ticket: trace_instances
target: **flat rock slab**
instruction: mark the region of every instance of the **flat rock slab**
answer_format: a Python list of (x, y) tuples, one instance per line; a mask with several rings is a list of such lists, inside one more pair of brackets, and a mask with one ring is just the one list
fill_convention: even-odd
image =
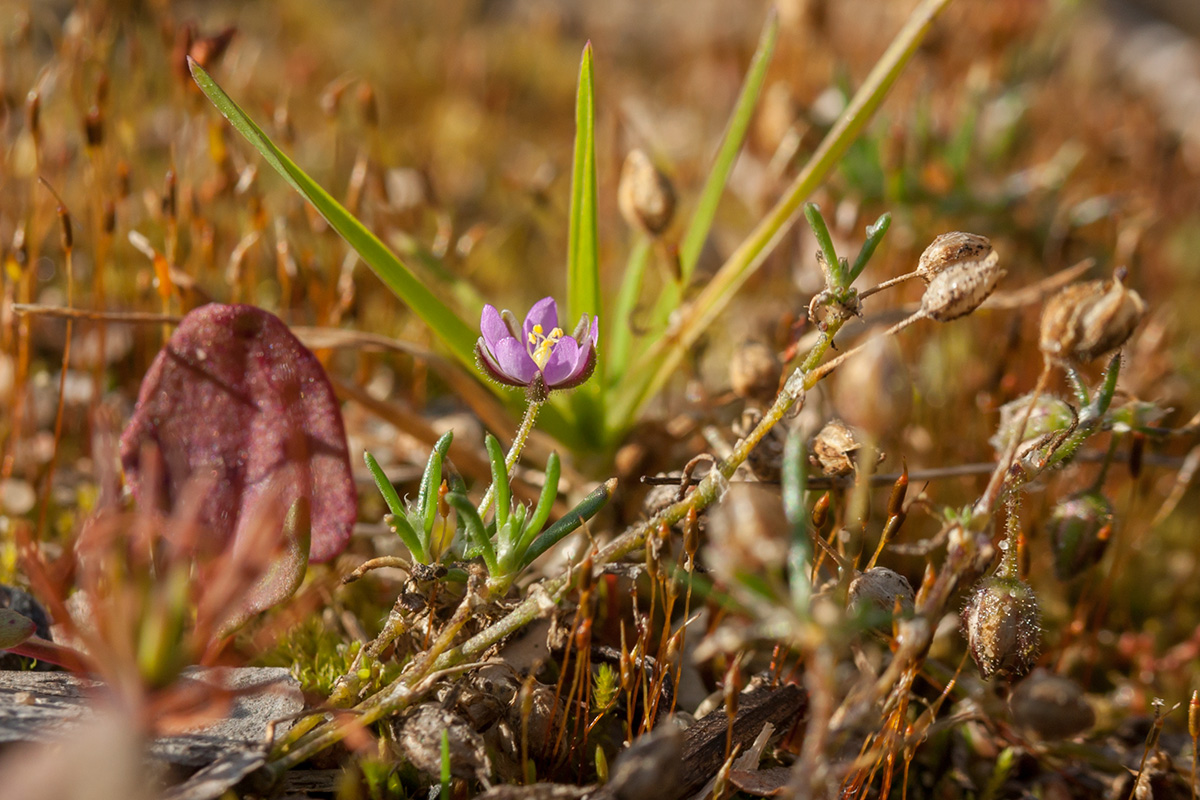
[[(185, 733), (156, 739), (150, 747), (150, 757), (175, 765), (190, 767), (209, 765), (228, 752), (262, 748), (270, 723), (292, 717), (303, 709), (303, 700), (298, 682), (284, 668), (191, 669), (182, 680), (201, 681), (233, 692), (224, 719)], [(51, 741), (62, 737), (95, 715), (90, 705), (97, 693), (104, 691), (101, 683), (64, 673), (0, 672), (0, 746), (20, 742)], [(276, 735), (283, 733), (291, 724), (290, 719), (275, 726)]]

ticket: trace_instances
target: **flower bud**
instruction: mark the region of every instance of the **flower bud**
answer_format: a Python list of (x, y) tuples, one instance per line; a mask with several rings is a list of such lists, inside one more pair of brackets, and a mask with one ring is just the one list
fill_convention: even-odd
[(618, 202), (621, 213), (629, 225), (639, 229), (653, 237), (659, 236), (671, 223), (675, 208), (675, 197), (673, 189), (666, 176), (658, 170), (643, 151), (635, 149), (628, 154), (623, 166), (618, 188)]
[(1093, 491), (1073, 495), (1060, 502), (1052, 511), (1048, 525), (1055, 562), (1055, 573), (1060, 580), (1067, 580), (1076, 576), (1102, 559), (1110, 537), (1113, 515), (1112, 506), (1102, 494)]
[(961, 616), (970, 652), (985, 679), (995, 674), (1003, 678), (1023, 676), (1032, 667), (1038, 651), (1040, 636), (1040, 617), (1038, 603), (1032, 588), (1018, 578), (996, 574), (983, 579), (978, 583)]
[(1049, 299), (1043, 312), (1040, 326), (1039, 347), (1048, 358), (1083, 362), (1090, 361), (1122, 345), (1129, 337), (1145, 313), (1145, 304), (1138, 293), (1123, 286), (1124, 272), (1122, 268), (1109, 280), (1097, 280), (1067, 286)]
[(1017, 725), (1033, 733), (1043, 740), (1063, 739), (1076, 736), (1090, 729), (1095, 724), (1095, 714), (1079, 686), (1069, 679), (1054, 675), (1043, 668), (1038, 668), (1026, 679), (1016, 686), (1009, 700), (1010, 710)]
[(990, 240), (984, 236), (963, 232), (950, 232), (939, 236), (925, 249), (919, 260), (917, 273), (927, 285), (939, 273), (956, 264), (967, 262), (979, 262), (990, 258), (994, 253)]
[(926, 316), (940, 322), (947, 322), (969, 314), (981, 305), (994, 290), (1000, 278), (1006, 274), (998, 265), (998, 255), (991, 250), (984, 258), (976, 260), (966, 260), (948, 264), (931, 278), (921, 302), (921, 307)]
[[(1037, 439), (1046, 434), (1066, 429), (1074, 419), (1071, 408), (1064, 400), (1049, 394), (1042, 394), (1036, 398), (1034, 407), (1030, 412), (1023, 433), (1022, 442), (1028, 442)], [(1031, 394), (1026, 394), (1007, 403), (1000, 408), (1000, 421), (996, 433), (989, 441), (998, 453), (1005, 453), (1010, 445), (1024, 416), (1032, 398)]]
[(858, 610), (868, 603), (872, 603), (889, 614), (894, 610), (898, 598), (903, 612), (911, 612), (914, 607), (915, 594), (909, 581), (902, 575), (890, 569), (882, 567), (873, 567), (860, 574), (849, 584), (848, 605), (853, 610)]
[(782, 364), (773, 349), (763, 342), (751, 340), (744, 342), (737, 347), (730, 361), (729, 374), (732, 390), (740, 398), (754, 400), (766, 405), (772, 403), (778, 391), (782, 373)]

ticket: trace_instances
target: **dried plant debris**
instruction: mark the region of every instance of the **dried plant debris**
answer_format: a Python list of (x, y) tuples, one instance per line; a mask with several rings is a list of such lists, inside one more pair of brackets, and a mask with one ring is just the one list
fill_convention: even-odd
[[(812, 465), (820, 469), (822, 474), (831, 477), (841, 477), (854, 473), (863, 445), (859, 434), (841, 420), (833, 419), (826, 423), (811, 441), (810, 446), (811, 454), (809, 458)], [(879, 463), (884, 459), (885, 455), (880, 452), (876, 458)]]
[(243, 526), (256, 523), (268, 503), (287, 511), (299, 497), (311, 500), (311, 562), (328, 561), (345, 547), (358, 511), (340, 408), (321, 365), (276, 316), (254, 306), (209, 304), (186, 315), (143, 379), (135, 412), (121, 438), (121, 455), (128, 482), (141, 503), (172, 508), (190, 484), (202, 484), (206, 490), (199, 521), (211, 532), (213, 549), (221, 549), (242, 535)]
[(396, 739), (402, 756), (419, 769), (435, 778), (441, 774), (443, 739), (448, 743), (451, 774), (457, 778), (472, 779), (487, 785), (491, 767), (483, 740), (463, 718), (435, 704), (421, 704), (396, 725)]

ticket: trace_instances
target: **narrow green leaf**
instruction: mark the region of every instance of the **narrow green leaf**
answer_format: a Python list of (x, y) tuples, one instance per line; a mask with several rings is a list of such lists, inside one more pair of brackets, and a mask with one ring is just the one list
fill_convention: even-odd
[(688, 286), (711, 227), (730, 175), (747, 136), (777, 40), (779, 28), (778, 13), (772, 9), (768, 14), (747, 74), (708, 175), (679, 247), (680, 280), (664, 286), (650, 317), (652, 330), (658, 332), (682, 300), (683, 290)]
[(463, 364), (475, 368), (474, 348), (479, 332), (467, 324), (429, 290), (376, 236), (283, 153), (270, 139), (194, 60), (189, 58), (189, 66), (196, 84), (231, 124), (297, 192), (304, 196), (397, 296), (421, 318)]
[(743, 145), (762, 89), (778, 35), (779, 27), (778, 14), (773, 9), (768, 14), (742, 88), (733, 110), (720, 146), (680, 245), (680, 265), (683, 285), (686, 286), (691, 277), (710, 229), (730, 174)]
[(848, 277), (848, 285), (853, 283), (859, 276), (867, 264), (890, 227), (891, 215), (885, 212), (875, 223), (866, 229), (866, 238)]
[(522, 566), (526, 566), (597, 513), (608, 501), (616, 487), (616, 479), (613, 478), (600, 485), (573, 509), (561, 518), (536, 539), (524, 554)]
[(803, 213), (819, 244), (821, 253), (830, 276), (828, 282), (835, 287), (843, 287), (847, 285), (846, 276), (843, 270), (826, 223), (818, 205), (810, 202), (803, 205)]
[(455, 492), (446, 495), (446, 502), (456, 510), (462, 519), (467, 531), (468, 539), (482, 555), (490, 574), (498, 575), (498, 562), (495, 549), (479, 514), (466, 496)]
[(442, 466), (452, 442), (453, 434), (452, 430), (442, 435), (435, 443), (422, 476), (416, 505), (417, 513), (422, 515), (423, 529), (426, 539), (430, 534), (436, 519), (438, 494), (442, 481)]
[(486, 434), (485, 443), (491, 466), (496, 525), (498, 530), (508, 525), (511, 508), (511, 489), (505, 462), (505, 455), (499, 441), (492, 434)]
[(388, 515), (385, 519), (385, 523), (396, 533), (413, 556), (416, 561), (428, 565), (431, 560), (428, 549), (429, 539), (428, 535), (422, 536), (413, 528), (406, 515), (401, 513)]
[(807, 482), (806, 458), (804, 438), (793, 430), (785, 441), (782, 475), (782, 490), (785, 515), (789, 524), (791, 536), (788, 557), (788, 580), (794, 606), (798, 612), (806, 613), (811, 591), (809, 568), (812, 555), (807, 507), (805, 501)]
[(595, 119), (592, 45), (588, 41), (583, 51), (578, 82), (576, 109), (576, 126), (571, 193), (568, 269), (568, 321), (571, 326), (584, 314), (595, 316), (600, 312), (599, 294), (597, 209), (597, 181), (595, 151)]
[(633, 337), (633, 315), (639, 299), (639, 295), (646, 269), (650, 261), (653, 248), (650, 239), (643, 235), (638, 235), (634, 242), (622, 279), (615, 306), (603, 340), (607, 342), (604, 377), (609, 387), (619, 383), (628, 363)]
[(395, 488), (371, 453), (364, 451), (364, 460), (375, 482), (389, 509), (393, 515), (403, 515), (405, 510), (402, 502)]
[(528, 546), (541, 531), (542, 527), (546, 524), (556, 498), (561, 471), (561, 464), (557, 453), (552, 452), (548, 459), (545, 474), (545, 481), (538, 502), (531, 518), (525, 527), (518, 547), (518, 551)]

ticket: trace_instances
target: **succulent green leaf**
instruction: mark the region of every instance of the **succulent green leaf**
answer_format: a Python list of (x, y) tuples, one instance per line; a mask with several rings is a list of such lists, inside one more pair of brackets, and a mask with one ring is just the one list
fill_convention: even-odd
[(522, 566), (526, 566), (599, 512), (611, 497), (616, 485), (615, 477), (602, 484), (581, 501), (577, 506), (552, 525), (546, 531), (536, 538), (524, 554)]
[(442, 435), (435, 443), (427, 463), (418, 492), (416, 508), (422, 519), (424, 531), (424, 540), (427, 542), (436, 519), (438, 494), (442, 481), (443, 464), (453, 439), (453, 430)]
[(403, 515), (405, 510), (402, 502), (395, 488), (371, 453), (364, 451), (364, 460), (374, 480), (392, 515)]
[(455, 491), (445, 496), (447, 503), (457, 511), (466, 529), (469, 541), (482, 555), (490, 574), (495, 575), (499, 574), (499, 568), (495, 549), (479, 514), (466, 496)]
[(499, 442), (493, 435), (489, 434), (484, 438), (490, 461), (494, 491), (495, 518), (498, 530), (508, 526), (512, 505), (509, 478), (505, 462), (505, 455)]
[(874, 223), (866, 228), (866, 238), (853, 266), (850, 270), (848, 278), (848, 284), (852, 284), (862, 272), (890, 227), (891, 217), (890, 213), (885, 213)]

